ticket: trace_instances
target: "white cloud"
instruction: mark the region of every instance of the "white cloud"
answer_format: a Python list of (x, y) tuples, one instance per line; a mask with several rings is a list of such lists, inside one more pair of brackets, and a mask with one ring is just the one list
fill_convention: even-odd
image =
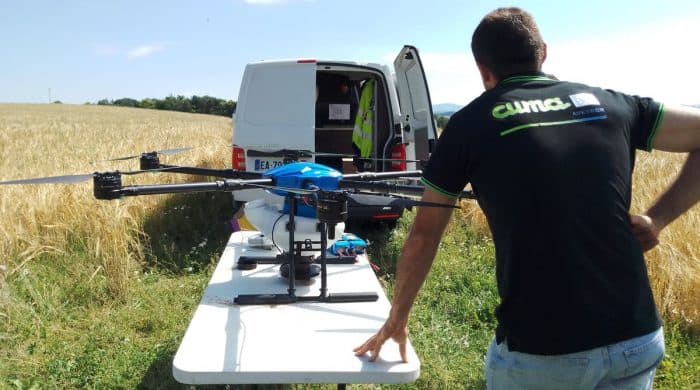
[[(694, 42), (700, 35), (700, 25), (689, 20), (677, 20), (663, 24), (636, 26), (635, 30), (601, 37), (571, 41), (551, 41), (548, 45), (548, 57), (543, 67), (544, 72), (555, 74), (559, 79), (579, 82), (643, 96), (649, 96), (666, 103), (700, 104), (700, 50), (696, 50)], [(432, 102), (465, 104), (483, 93), (483, 86), (471, 53), (468, 49), (459, 53), (421, 51), (421, 58), (427, 76)], [(392, 64), (395, 54), (382, 57), (383, 63)]]
[(425, 71), (431, 96), (432, 104), (447, 103), (466, 104), (481, 94), (484, 89), (471, 53), (448, 53), (426, 52), (420, 54), (423, 67)]
[[(421, 51), (420, 56), (427, 80), (431, 98), (433, 104), (447, 103), (466, 104), (483, 93), (483, 86), (471, 53), (453, 53)], [(382, 58), (382, 64), (393, 64), (396, 54), (386, 54)]]
[(152, 55), (163, 50), (163, 47), (158, 45), (140, 45), (131, 50), (127, 54), (127, 58), (131, 60), (132, 59), (137, 59), (147, 57)]
[(548, 49), (548, 58), (544, 66), (544, 70), (552, 73), (561, 79), (576, 81), (638, 95), (649, 96), (663, 102), (696, 104), (700, 103), (700, 54), (695, 48), (695, 41), (700, 35), (700, 25), (689, 20), (678, 20), (662, 24), (639, 26), (635, 30), (596, 39), (552, 43)]

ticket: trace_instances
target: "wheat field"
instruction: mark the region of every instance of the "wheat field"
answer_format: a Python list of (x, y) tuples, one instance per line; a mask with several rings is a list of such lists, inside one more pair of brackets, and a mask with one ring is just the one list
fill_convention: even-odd
[[(10, 105), (0, 105), (0, 180), (93, 172), (118, 169), (124, 171), (138, 169), (138, 161), (90, 163), (99, 160), (136, 154), (147, 151), (188, 146), (197, 148), (189, 152), (166, 158), (165, 163), (223, 168), (228, 165), (231, 122), (229, 118), (117, 107), (60, 105)], [(0, 288), (6, 277), (21, 272), (26, 263), (39, 260), (43, 255), (69, 252), (77, 239), (86, 249), (90, 261), (80, 265), (87, 268), (91, 277), (101, 276), (107, 279), (111, 293), (117, 296), (126, 293), (129, 277), (139, 270), (149, 248), (143, 232), (143, 218), (162, 201), (162, 196), (126, 198), (118, 201), (101, 201), (93, 198), (91, 182), (73, 185), (5, 186), (0, 188), (0, 240)], [(695, 331), (700, 331), (700, 232), (700, 206), (697, 206), (666, 229), (657, 248), (647, 253), (647, 263), (658, 306), (664, 318), (682, 321)], [(633, 212), (642, 212), (673, 178), (685, 156), (655, 152), (638, 154), (633, 191)], [(484, 218), (477, 206), (465, 201), (457, 217), (468, 218), (476, 229), (487, 234), (488, 229)], [(149, 174), (123, 178), (124, 183), (174, 183), (183, 181), (181, 175)]]
[[(229, 158), (231, 118), (119, 107), (62, 105), (32, 105), (0, 104), (0, 180), (4, 180), (119, 170), (124, 171), (138, 170), (138, 160), (91, 163), (100, 160), (137, 154), (148, 151), (182, 147), (196, 147), (191, 151), (162, 159), (165, 164), (190, 165), (224, 168)], [(165, 196), (142, 196), (113, 201), (96, 200), (92, 194), (92, 182), (79, 184), (65, 185), (3, 186), (0, 190), (0, 236), (0, 286), (5, 278), (22, 271), (25, 264), (45, 255), (66, 253), (77, 243), (85, 248), (89, 262), (79, 266), (89, 268), (91, 277), (104, 276), (114, 296), (125, 295), (129, 277), (138, 270), (148, 249), (143, 230), (143, 219)], [(183, 182), (183, 175), (149, 173), (142, 175), (122, 177), (123, 185)]]

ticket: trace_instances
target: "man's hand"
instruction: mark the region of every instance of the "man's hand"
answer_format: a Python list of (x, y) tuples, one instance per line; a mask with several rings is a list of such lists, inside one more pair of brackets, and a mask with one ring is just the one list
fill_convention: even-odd
[(408, 330), (406, 324), (406, 320), (394, 320), (390, 317), (376, 334), (371, 337), (364, 343), (361, 346), (354, 348), (355, 356), (361, 356), (370, 351), (370, 362), (374, 362), (376, 360), (383, 345), (391, 337), (399, 346), (400, 355), (403, 362), (407, 362), (406, 349)]
[[(353, 350), (358, 357), (370, 352), (370, 363), (376, 360), (384, 343), (390, 338), (399, 344), (400, 355), (403, 362), (407, 362), (406, 349), (408, 331), (407, 324), (410, 310), (423, 282), (428, 274), (436, 253), (443, 232), (452, 214), (452, 208), (419, 207), (410, 232), (405, 241), (400, 258), (397, 262), (396, 280), (391, 310), (388, 318), (380, 330), (363, 344)], [(455, 204), (455, 199), (426, 187), (423, 194), (422, 201), (445, 204), (451, 206)]]
[(645, 252), (655, 247), (659, 242), (658, 237), (661, 229), (655, 224), (651, 217), (644, 215), (631, 215), (630, 218), (632, 227), (632, 231), (635, 237), (638, 241)]

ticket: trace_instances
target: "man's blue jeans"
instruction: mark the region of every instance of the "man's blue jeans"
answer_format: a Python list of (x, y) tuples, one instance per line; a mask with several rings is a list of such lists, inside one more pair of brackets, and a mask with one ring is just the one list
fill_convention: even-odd
[(661, 328), (649, 334), (603, 347), (570, 354), (552, 356), (525, 354), (508, 350), (507, 341), (497, 344), (493, 340), (487, 352), (485, 371), (488, 389), (496, 390), (507, 389), (651, 389), (656, 368), (663, 358), (665, 349), (663, 332)]

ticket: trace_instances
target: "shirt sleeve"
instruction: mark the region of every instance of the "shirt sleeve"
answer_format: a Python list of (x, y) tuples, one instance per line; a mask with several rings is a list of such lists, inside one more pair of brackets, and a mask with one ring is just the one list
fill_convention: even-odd
[(450, 120), (439, 138), (436, 149), (432, 154), (424, 171), (421, 181), (424, 185), (442, 194), (453, 198), (457, 198), (469, 180), (467, 173), (467, 165), (469, 160), (469, 156), (466, 137), (468, 129), (462, 123), (463, 121), (453, 116)]
[(633, 106), (633, 111), (636, 115), (632, 123), (630, 138), (634, 148), (647, 151), (652, 151), (654, 139), (658, 131), (663, 118), (664, 107), (662, 103), (657, 102), (650, 98), (641, 98), (637, 96), (628, 96), (627, 99)]

